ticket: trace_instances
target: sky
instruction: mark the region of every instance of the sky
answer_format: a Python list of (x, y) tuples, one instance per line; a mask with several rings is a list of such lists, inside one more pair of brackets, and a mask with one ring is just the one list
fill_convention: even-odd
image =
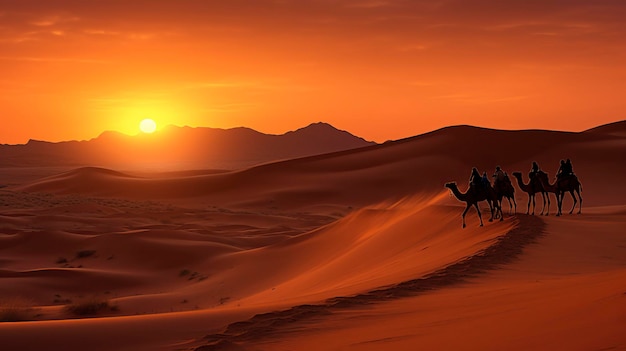
[(548, 129), (577, 131), (626, 118), (626, 1), (534, 0), (249, 0), (135, 0), (62, 0), (0, 0), (0, 143), (24, 143), (31, 139), (54, 141), (92, 139), (107, 129), (135, 135), (143, 118), (153, 118), (160, 128), (168, 124), (224, 128), (246, 126), (265, 133), (280, 134), (321, 120), (377, 143), (403, 138), (450, 125), (465, 124), (504, 129)]

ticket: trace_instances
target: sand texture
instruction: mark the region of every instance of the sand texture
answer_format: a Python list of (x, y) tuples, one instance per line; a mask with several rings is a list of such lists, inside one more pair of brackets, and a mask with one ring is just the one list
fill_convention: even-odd
[[(626, 350), (626, 164), (626, 135), (623, 121), (579, 133), (544, 131), (502, 131), (463, 126), (447, 128), (411, 138), (357, 149), (274, 162), (232, 170), (175, 168), (157, 171), (128, 168), (112, 169), (95, 163), (81, 167), (52, 166), (29, 155), (30, 164), (0, 168), (0, 350), (485, 350)], [(497, 164), (510, 174), (519, 170), (527, 183), (531, 161), (537, 161), (553, 180), (560, 158), (570, 158), (583, 187), (582, 214), (569, 214), (573, 199), (566, 193), (562, 216), (556, 217), (556, 200), (553, 193), (548, 216), (538, 215), (544, 209), (539, 195), (534, 216), (526, 213), (528, 198), (514, 180), (517, 214), (510, 213), (507, 201), (503, 203), (504, 220), (489, 222), (490, 212), (483, 201), (481, 209), (485, 225), (481, 227), (474, 208), (466, 216), (467, 228), (460, 226), (464, 206), (443, 185), (454, 180), (464, 193), (472, 166), (492, 174)]]

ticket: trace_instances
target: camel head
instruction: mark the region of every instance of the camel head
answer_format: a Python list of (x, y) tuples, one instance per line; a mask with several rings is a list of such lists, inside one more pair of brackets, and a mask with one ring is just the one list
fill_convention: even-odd
[(450, 189), (457, 188), (457, 186), (456, 182), (448, 182), (450, 183), (446, 183), (445, 186), (446, 187)]
[(521, 172), (517, 171), (515, 172), (513, 172), (512, 175), (517, 178), (520, 179), (522, 178), (522, 176)]

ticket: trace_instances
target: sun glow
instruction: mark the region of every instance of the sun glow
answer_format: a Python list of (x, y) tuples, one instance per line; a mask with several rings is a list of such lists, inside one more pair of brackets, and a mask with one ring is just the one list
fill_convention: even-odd
[(154, 120), (150, 119), (143, 119), (140, 123), (140, 130), (145, 133), (153, 133), (156, 129), (156, 123)]

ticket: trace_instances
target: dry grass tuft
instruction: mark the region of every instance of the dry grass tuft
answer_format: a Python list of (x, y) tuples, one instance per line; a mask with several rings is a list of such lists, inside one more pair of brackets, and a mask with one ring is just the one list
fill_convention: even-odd
[(0, 300), (0, 322), (15, 322), (33, 320), (34, 318), (34, 312), (35, 310), (32, 306), (32, 304), (25, 300), (20, 298), (11, 298), (7, 299)]
[(66, 305), (65, 309), (70, 313), (79, 316), (92, 316), (107, 312), (115, 312), (120, 310), (116, 305), (111, 305), (108, 299), (94, 298), (90, 298), (79, 301)]

